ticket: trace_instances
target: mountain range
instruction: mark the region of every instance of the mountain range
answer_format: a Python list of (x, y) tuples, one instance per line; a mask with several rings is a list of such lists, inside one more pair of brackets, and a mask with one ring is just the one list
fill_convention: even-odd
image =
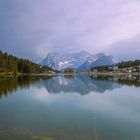
[(58, 70), (62, 70), (66, 68), (75, 68), (77, 72), (85, 71), (90, 69), (91, 67), (98, 66), (102, 66), (111, 65), (113, 64), (113, 60), (112, 56), (108, 56), (103, 53), (93, 54), (90, 53), (85, 51), (79, 51), (81, 52), (73, 53), (59, 53), (55, 52), (49, 53), (48, 54), (40, 63), (42, 66), (46, 66), (51, 67)]

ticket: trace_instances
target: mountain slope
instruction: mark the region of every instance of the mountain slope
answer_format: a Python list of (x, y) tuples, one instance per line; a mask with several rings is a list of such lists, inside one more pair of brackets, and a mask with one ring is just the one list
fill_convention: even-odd
[(72, 67), (76, 68), (78, 67), (85, 62), (90, 55), (88, 52), (82, 51), (81, 52), (75, 53), (49, 53), (44, 60), (41, 61), (43, 62), (39, 63), (44, 66), (48, 66), (56, 69), (61, 70), (68, 67)]
[(93, 67), (98, 66), (103, 66), (112, 65), (113, 63), (112, 57), (111, 56), (107, 56), (103, 54), (98, 54), (96, 55), (92, 55), (88, 58), (86, 62), (85, 62), (80, 66), (78, 67), (76, 71), (79, 72), (88, 70)]
[(78, 72), (83, 71), (89, 70), (91, 67), (96, 66), (100, 66), (109, 65), (113, 64), (113, 61), (111, 56), (107, 56), (103, 53), (95, 54), (94, 55), (84, 51), (79, 51), (81, 52), (73, 53), (49, 53), (46, 57), (46, 58), (42, 60), (40, 64), (43, 66), (46, 66), (51, 67), (55, 69), (62, 70), (69, 67), (69, 68), (71, 67), (77, 69)]

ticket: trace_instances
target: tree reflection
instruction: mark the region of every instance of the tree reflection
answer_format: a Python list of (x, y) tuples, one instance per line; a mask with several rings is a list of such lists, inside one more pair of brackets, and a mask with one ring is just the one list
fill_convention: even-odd
[(132, 75), (119, 76), (115, 76), (87, 75), (78, 75), (50, 76), (45, 76), (42, 75), (38, 76), (29, 76), (9, 77), (0, 77), (0, 97), (5, 96), (6, 96), (9, 94), (14, 93), (18, 90), (27, 89), (32, 85), (36, 86), (37, 88), (40, 87), (44, 87), (47, 89), (48, 93), (54, 93), (52, 94), (64, 92), (65, 93), (70, 92), (74, 92), (78, 93), (82, 95), (88, 94), (92, 91), (98, 92), (99, 93), (103, 93), (107, 90), (113, 90), (122, 86), (122, 85), (126, 85), (131, 86), (140, 87), (140, 76), (136, 75), (132, 76)]
[(13, 93), (19, 89), (21, 89), (21, 90), (26, 88), (27, 90), (31, 85), (32, 84), (33, 84), (41, 79), (47, 80), (53, 77), (51, 76), (42, 76), (44, 77), (40, 76), (19, 76), (13, 77), (13, 76), (11, 77), (0, 77), (0, 97), (4, 96), (8, 96), (6, 95)]
[(126, 85), (131, 86), (140, 87), (140, 75), (128, 75), (114, 76), (100, 75), (91, 75), (91, 78), (94, 79), (99, 80), (103, 80), (110, 81), (118, 83), (122, 85)]

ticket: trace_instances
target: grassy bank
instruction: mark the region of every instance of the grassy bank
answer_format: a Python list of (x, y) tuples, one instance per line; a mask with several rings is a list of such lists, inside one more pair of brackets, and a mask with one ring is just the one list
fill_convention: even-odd
[(17, 76), (22, 74), (23, 73), (19, 73), (19, 72), (15, 74), (13, 73), (8, 73), (4, 72), (6, 73), (0, 73), (0, 76), (16, 76), (17, 74)]
[(22, 76), (26, 75), (24, 76), (28, 75), (31, 76), (29, 75), (33, 76), (40, 75), (56, 75), (60, 73), (20, 73), (18, 72), (17, 74), (11, 73), (0, 73), (0, 76), (20, 76), (24, 75)]
[(77, 74), (91, 75), (110, 75), (114, 76), (127, 75), (140, 75), (140, 73), (127, 73), (113, 72), (97, 72), (93, 73), (89, 72), (82, 72)]
[(140, 73), (126, 73), (112, 72), (98, 72), (94, 73), (88, 72), (82, 72), (80, 73), (67, 74), (59, 73), (16, 73), (18, 74), (10, 73), (0, 73), (0, 76), (13, 76), (28, 75), (33, 75), (31, 76), (42, 75), (42, 76), (45, 75), (43, 76), (48, 75), (109, 75), (114, 76), (129, 75), (140, 75)]

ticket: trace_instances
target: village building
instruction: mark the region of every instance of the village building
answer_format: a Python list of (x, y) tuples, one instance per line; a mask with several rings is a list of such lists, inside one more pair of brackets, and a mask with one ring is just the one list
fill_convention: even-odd
[(127, 69), (127, 73), (132, 73), (132, 69)]
[(110, 66), (108, 67), (109, 71), (118, 71), (118, 66), (116, 65), (112, 65), (114, 66)]
[(65, 68), (64, 71), (65, 74), (71, 74), (75, 73), (75, 68)]
[(132, 72), (136, 72), (139, 73), (140, 71), (140, 66), (137, 66), (133, 68), (132, 71)]
[(137, 73), (138, 72), (139, 74), (140, 70), (140, 66), (136, 66), (138, 67), (135, 67)]
[(90, 69), (92, 70), (89, 72), (95, 73), (99, 71), (96, 69)]

